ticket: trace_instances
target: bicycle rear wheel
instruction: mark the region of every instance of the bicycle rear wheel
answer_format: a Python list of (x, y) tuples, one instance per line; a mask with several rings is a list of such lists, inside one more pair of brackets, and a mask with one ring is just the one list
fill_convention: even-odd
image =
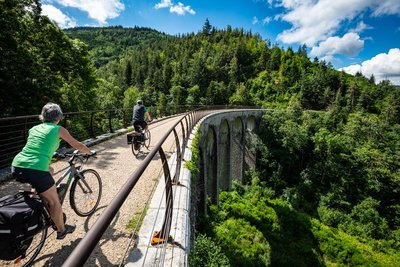
[(145, 142), (144, 140), (144, 145), (148, 150), (151, 142), (151, 135), (149, 130), (148, 129), (144, 132)]
[(96, 209), (99, 203), (101, 197), (102, 191), (102, 182), (99, 174), (95, 170), (91, 169), (88, 169), (81, 172), (79, 177), (75, 177), (74, 181), (72, 184), (70, 194), (70, 200), (71, 208), (75, 211), (77, 215), (84, 217), (92, 214)]
[(137, 157), (140, 151), (142, 145), (140, 143), (137, 139), (139, 137), (135, 136), (134, 136), (132, 140), (132, 142), (131, 146), (132, 152), (135, 157)]
[(47, 237), (48, 225), (45, 217), (44, 214), (41, 214), (39, 220), (39, 227), (37, 232), (33, 236), (22, 242), (22, 246), (28, 246), (24, 253), (22, 253), (22, 255), (18, 257), (14, 260), (14, 264), (17, 264), (23, 267), (25, 267), (30, 266), (39, 254), (44, 244)]

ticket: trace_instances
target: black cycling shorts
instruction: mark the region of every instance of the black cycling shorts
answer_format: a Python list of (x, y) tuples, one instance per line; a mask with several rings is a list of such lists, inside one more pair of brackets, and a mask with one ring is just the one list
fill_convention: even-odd
[(145, 129), (146, 125), (147, 127), (147, 122), (145, 121), (134, 121), (133, 124), (135, 131), (139, 132), (139, 126), (138, 128), (139, 124), (142, 128), (143, 129)]
[(18, 182), (31, 184), (33, 188), (35, 188), (38, 193), (42, 193), (46, 191), (56, 184), (52, 176), (49, 172), (38, 170), (25, 168), (21, 168), (12, 166), (11, 169), (12, 175)]

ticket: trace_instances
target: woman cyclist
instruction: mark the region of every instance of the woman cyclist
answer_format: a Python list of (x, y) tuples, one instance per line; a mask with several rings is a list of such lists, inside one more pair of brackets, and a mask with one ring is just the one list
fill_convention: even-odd
[(29, 131), (29, 135), (26, 144), (20, 153), (15, 156), (12, 163), (12, 175), (18, 181), (25, 183), (30, 183), (44, 201), (49, 204), (50, 215), (57, 228), (57, 239), (63, 239), (67, 234), (72, 233), (77, 226), (73, 225), (64, 224), (62, 208), (59, 200), (54, 180), (52, 176), (54, 172), (53, 168), (49, 166), (53, 154), (59, 146), (60, 137), (76, 149), (86, 154), (92, 154), (92, 151), (88, 149), (85, 145), (73, 138), (65, 128), (58, 125), (62, 118), (63, 114), (59, 105), (52, 103), (47, 103), (42, 109), (40, 118), (43, 123), (33, 127)]

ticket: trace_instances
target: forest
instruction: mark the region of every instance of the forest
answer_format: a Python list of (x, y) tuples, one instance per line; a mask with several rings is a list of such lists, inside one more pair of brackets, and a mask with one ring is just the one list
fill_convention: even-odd
[(273, 109), (263, 117), (257, 136), (250, 139), (257, 154), (257, 170), (247, 173), (245, 185), (236, 184), (231, 192), (221, 192), (219, 206), (210, 205), (208, 214), (200, 217), (197, 221), (195, 249), (190, 258), (192, 266), (400, 266), (400, 88), (387, 81), (376, 82), (374, 76), (364, 77), (361, 72), (353, 76), (334, 69), (328, 62), (308, 57), (306, 46), (284, 49), (255, 33), (227, 25), (225, 29), (217, 29), (207, 20), (198, 32), (173, 36), (148, 28), (98, 27), (81, 27), (62, 30), (41, 13), (41, 3), (37, 0), (0, 0), (0, 22), (3, 28), (0, 34), (0, 117), (38, 114), (43, 104), (49, 101), (59, 103), (65, 112), (110, 109), (131, 108), (138, 98), (142, 98), (147, 106), (155, 106), (159, 110), (173, 110), (180, 106), (215, 105), (238, 106), (254, 106)]

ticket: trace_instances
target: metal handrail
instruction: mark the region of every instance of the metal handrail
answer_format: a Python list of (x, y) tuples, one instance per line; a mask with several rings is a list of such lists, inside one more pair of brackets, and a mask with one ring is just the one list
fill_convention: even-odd
[[(211, 110), (206, 111), (199, 109), (187, 113), (168, 130), (149, 153), (131, 176), (129, 177), (127, 182), (121, 188), (113, 200), (108, 204), (106, 209), (100, 216), (84, 237), (75, 248), (66, 260), (62, 266), (64, 267), (77, 266), (83, 266), (87, 260), (110, 224), (126, 199), (156, 154), (159, 153), (161, 158), (166, 161), (162, 146), (171, 133), (176, 131), (175, 129), (183, 120), (191, 122), (187, 124), (186, 133), (186, 140), (189, 136), (189, 133), (193, 128), (196, 122), (202, 117), (212, 112)], [(169, 237), (169, 233), (170, 227), (169, 222), (172, 221), (168, 217), (172, 212), (172, 199), (168, 198), (166, 200), (167, 203), (163, 226), (159, 233), (161, 237)], [(168, 165), (163, 162), (165, 179), (169, 179), (165, 184), (170, 187), (172, 186), (171, 178), (169, 174), (170, 171)]]
[[(112, 133), (117, 129), (124, 128), (128, 128), (131, 124), (132, 109), (108, 109), (106, 110), (94, 110), (78, 112), (71, 112), (65, 113), (60, 124), (64, 127), (69, 130), (72, 135), (77, 139), (81, 141), (91, 138), (95, 139), (100, 135), (107, 133)], [(1, 131), (0, 136), (0, 169), (9, 166), (14, 157), (24, 146), (28, 136), (28, 132), (31, 127), (40, 123), (39, 119), (39, 115), (29, 115), (25, 116), (20, 116), (0, 118), (0, 127)], [(157, 106), (152, 106), (148, 108), (152, 118), (160, 118), (158, 117), (173, 114), (159, 114)], [(178, 106), (177, 109), (187, 111), (189, 106)], [(11, 143), (15, 143), (18, 141), (19, 146), (11, 146)], [(81, 127), (76, 127), (78, 125)]]
[[(212, 106), (208, 106), (188, 112), (169, 129), (149, 153), (138, 167), (135, 172), (131, 174), (124, 186), (120, 190), (114, 199), (110, 202), (105, 210), (70, 255), (62, 266), (83, 266), (90, 256), (99, 241), (132, 190), (156, 154), (159, 153), (164, 167), (164, 176), (166, 180), (166, 190), (170, 190), (173, 185), (179, 183), (178, 179), (179, 169), (175, 173), (175, 177), (171, 178), (169, 167), (166, 161), (164, 153), (161, 147), (169, 136), (174, 133), (176, 145), (178, 147), (182, 146), (182, 150), (177, 149), (181, 155), (177, 155), (177, 160), (182, 159), (182, 154), (190, 133), (196, 123), (203, 117), (213, 112), (217, 109), (224, 109), (233, 107), (222, 106), (218, 107)], [(166, 199), (166, 208), (163, 225), (161, 229), (158, 233), (161, 238), (168, 242), (173, 205), (172, 196)], [(182, 127), (183, 137), (182, 144), (180, 144), (176, 132), (176, 128), (178, 124)], [(109, 115), (112, 112), (101, 111)], [(28, 118), (34, 118), (38, 116), (31, 116)], [(181, 166), (180, 161), (176, 166)], [(184, 129), (186, 124), (186, 134)], [(238, 107), (242, 109), (247, 107)], [(83, 112), (90, 114), (90, 112)]]

